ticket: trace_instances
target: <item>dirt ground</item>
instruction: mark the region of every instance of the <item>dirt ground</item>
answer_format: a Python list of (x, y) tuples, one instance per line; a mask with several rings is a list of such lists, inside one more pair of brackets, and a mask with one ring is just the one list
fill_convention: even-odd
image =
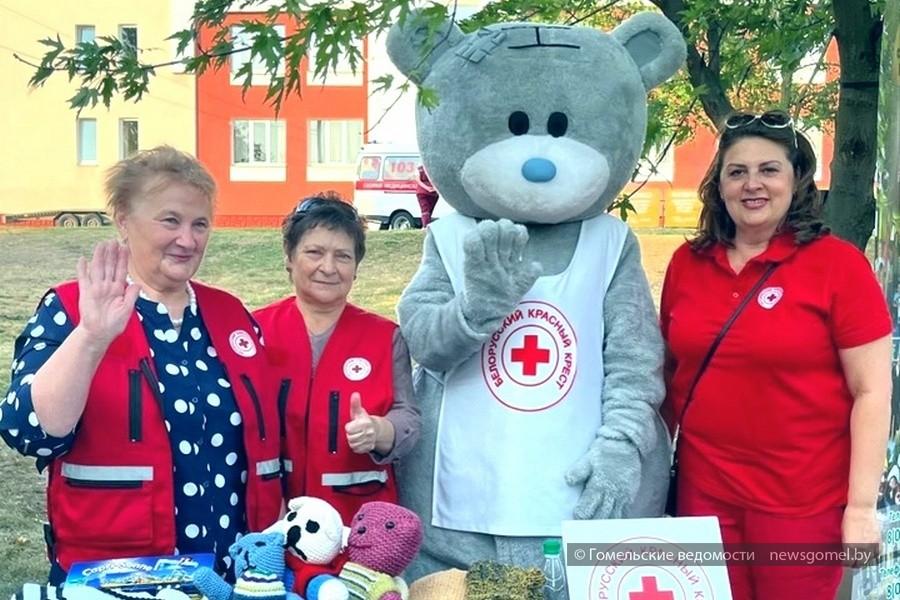
[(685, 240), (690, 234), (682, 232), (676, 233), (645, 233), (638, 231), (637, 236), (640, 242), (643, 266), (649, 280), (655, 301), (658, 305), (665, 272), (672, 254)]

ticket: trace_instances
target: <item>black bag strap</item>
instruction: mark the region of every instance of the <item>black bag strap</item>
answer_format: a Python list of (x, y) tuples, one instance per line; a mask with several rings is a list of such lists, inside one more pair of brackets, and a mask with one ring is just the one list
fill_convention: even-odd
[(678, 442), (684, 420), (685, 414), (693, 398), (694, 391), (701, 377), (705, 371), (717, 349), (732, 325), (751, 299), (755, 296), (764, 283), (780, 263), (772, 262), (754, 286), (744, 297), (725, 323), (712, 343), (702, 361), (688, 390), (684, 406), (681, 412), (672, 440), (672, 465), (676, 462)]

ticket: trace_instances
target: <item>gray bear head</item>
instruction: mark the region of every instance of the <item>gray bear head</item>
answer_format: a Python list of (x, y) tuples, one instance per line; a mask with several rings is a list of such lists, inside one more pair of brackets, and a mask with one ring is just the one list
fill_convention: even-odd
[(429, 37), (426, 23), (414, 13), (390, 30), (387, 40), (388, 55), (400, 71), (418, 85), (436, 90), (440, 105), (430, 109), (417, 106), (417, 136), (423, 163), (443, 198), (460, 213), (477, 218), (506, 218), (515, 222), (551, 224), (582, 220), (605, 211), (627, 183), (640, 156), (647, 124), (647, 92), (673, 75), (685, 61), (686, 47), (679, 30), (661, 14), (646, 12), (631, 17), (610, 33), (589, 28), (531, 23), (496, 24), (465, 36), (452, 21), (445, 21), (440, 29)]

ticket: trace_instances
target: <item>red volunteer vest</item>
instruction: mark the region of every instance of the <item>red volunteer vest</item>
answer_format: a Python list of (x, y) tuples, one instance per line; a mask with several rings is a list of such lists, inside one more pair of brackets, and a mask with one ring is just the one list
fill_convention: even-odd
[[(173, 468), (170, 445), (159, 402), (154, 394), (157, 381), (145, 333), (135, 311), (122, 334), (109, 347), (94, 376), (74, 444), (68, 453), (51, 461), (46, 505), (54, 539), (53, 553), (65, 571), (76, 561), (172, 554), (175, 543)], [(278, 412), (268, 359), (241, 302), (228, 293), (192, 282), (200, 311), (209, 306), (208, 318), (203, 320), (226, 371), (243, 421), (244, 444), (249, 467), (246, 494), (248, 528), (258, 532), (278, 519), (281, 503)], [(77, 282), (68, 282), (55, 289), (74, 325), (79, 322)]]
[(269, 349), (277, 353), (284, 369), (279, 402), (286, 434), (283, 443), (288, 497), (313, 496), (326, 500), (338, 510), (344, 522), (348, 524), (362, 503), (374, 500), (397, 502), (397, 492), (392, 465), (377, 465), (368, 454), (356, 454), (349, 448), (344, 428), (350, 417), (350, 395), (359, 391), (363, 407), (369, 414), (384, 416), (394, 404), (392, 346), (396, 323), (348, 304), (340, 317), (313, 373), (311, 349), (305, 324), (292, 296), (253, 312)]

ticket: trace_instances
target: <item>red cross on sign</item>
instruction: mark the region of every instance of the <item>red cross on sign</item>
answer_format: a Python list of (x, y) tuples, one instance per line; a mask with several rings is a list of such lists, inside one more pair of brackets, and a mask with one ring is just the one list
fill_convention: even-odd
[(641, 590), (634, 592), (629, 592), (629, 600), (675, 600), (673, 591), (662, 591), (658, 589), (658, 585), (656, 577), (650, 576), (641, 577)]
[(538, 347), (538, 335), (524, 335), (524, 346), (519, 348), (513, 348), (511, 352), (511, 360), (515, 362), (521, 362), (523, 369), (523, 375), (534, 376), (537, 372), (537, 365), (540, 363), (549, 363), (550, 359), (550, 351)]

